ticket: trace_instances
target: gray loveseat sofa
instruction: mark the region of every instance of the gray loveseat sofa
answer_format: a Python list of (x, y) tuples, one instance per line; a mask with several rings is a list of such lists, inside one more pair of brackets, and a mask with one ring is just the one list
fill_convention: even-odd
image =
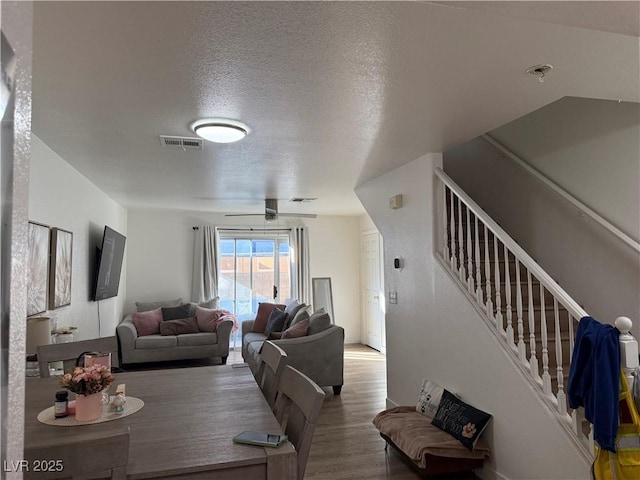
[[(344, 328), (332, 324), (329, 328), (317, 333), (297, 338), (290, 338), (270, 340), (287, 353), (288, 364), (299, 370), (320, 386), (332, 386), (335, 395), (340, 394), (343, 383), (344, 357)], [(267, 337), (264, 333), (252, 332), (253, 320), (242, 322), (242, 355), (252, 372), (256, 374), (260, 364), (260, 350)]]
[[(229, 340), (233, 324), (233, 320), (223, 320), (218, 324), (214, 332), (187, 333), (175, 335), (163, 335), (159, 334), (139, 335), (133, 320), (133, 314), (128, 314), (116, 328), (119, 346), (120, 364), (126, 364), (193, 359), (216, 357), (220, 357), (222, 364), (225, 364), (229, 353)], [(181, 298), (171, 301), (144, 303), (135, 303), (139, 313), (162, 307), (170, 307), (184, 305)], [(201, 306), (215, 308), (216, 304), (201, 303)], [(191, 316), (194, 316), (195, 304), (191, 304)]]

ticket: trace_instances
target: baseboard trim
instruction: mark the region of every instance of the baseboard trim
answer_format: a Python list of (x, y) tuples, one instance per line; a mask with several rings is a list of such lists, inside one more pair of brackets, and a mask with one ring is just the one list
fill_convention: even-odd
[(490, 466), (486, 462), (482, 469), (476, 470), (475, 469), (474, 473), (483, 480), (510, 480), (509, 478), (502, 475), (496, 471)]
[(387, 397), (386, 400), (386, 409), (398, 407), (400, 405), (398, 404)]

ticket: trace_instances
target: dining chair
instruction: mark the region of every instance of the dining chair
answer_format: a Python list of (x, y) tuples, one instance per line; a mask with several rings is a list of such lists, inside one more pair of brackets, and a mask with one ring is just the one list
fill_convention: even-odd
[(264, 396), (272, 410), (274, 410), (281, 375), (284, 368), (287, 364), (287, 353), (271, 341), (265, 341), (260, 354), (260, 365), (256, 376), (256, 380), (261, 389)]
[(97, 436), (93, 433), (85, 433), (79, 434), (71, 439), (62, 439), (52, 444), (34, 443), (24, 446), (24, 460), (29, 467), (28, 471), (23, 472), (25, 480), (48, 480), (84, 478), (91, 474), (109, 474), (109, 478), (113, 480), (125, 480), (128, 460), (130, 434), (128, 429), (105, 436)]
[(317, 420), (319, 416), (325, 395), (324, 391), (308, 377), (288, 364), (283, 370), (280, 381), (275, 414), (289, 440), (293, 445), (297, 454), (297, 480), (303, 479), (307, 461)]
[(39, 366), (40, 378), (47, 378), (50, 376), (49, 363), (62, 361), (64, 366), (64, 371), (67, 372), (71, 370), (75, 367), (78, 357), (84, 353), (93, 351), (106, 352), (111, 352), (111, 367), (119, 367), (118, 354), (118, 347), (117, 340), (115, 336), (57, 344), (41, 345), (37, 347), (37, 357)]

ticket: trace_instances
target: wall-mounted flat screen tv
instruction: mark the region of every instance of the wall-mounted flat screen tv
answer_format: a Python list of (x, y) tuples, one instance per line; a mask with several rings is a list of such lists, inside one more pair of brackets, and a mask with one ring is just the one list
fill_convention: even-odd
[(107, 226), (105, 226), (102, 243), (102, 247), (98, 254), (98, 260), (97, 277), (95, 285), (94, 296), (95, 301), (117, 296), (119, 286), (124, 254), (126, 237)]

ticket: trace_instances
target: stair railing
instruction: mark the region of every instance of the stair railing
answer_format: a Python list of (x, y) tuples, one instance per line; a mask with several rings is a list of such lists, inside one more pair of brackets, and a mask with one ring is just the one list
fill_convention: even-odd
[[(542, 399), (555, 411), (565, 429), (578, 440), (586, 456), (593, 456), (591, 427), (584, 420), (583, 409), (568, 410), (565, 386), (574, 345), (575, 332), (580, 318), (589, 315), (527, 253), (440, 168), (435, 169), (436, 214), (434, 218), (434, 242), (435, 256), (459, 284), (489, 326), (512, 354), (512, 361), (522, 369), (533, 385), (537, 386)], [(628, 350), (628, 364), (635, 368), (638, 356), (637, 343), (629, 333), (630, 342), (624, 348)], [(618, 326), (621, 331), (631, 329), (630, 320)], [(634, 348), (635, 344), (635, 365), (633, 361)]]

